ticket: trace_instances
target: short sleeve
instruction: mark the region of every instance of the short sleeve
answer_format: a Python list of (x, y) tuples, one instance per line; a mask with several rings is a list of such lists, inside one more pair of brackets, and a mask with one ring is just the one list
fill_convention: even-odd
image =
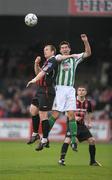
[(84, 54), (85, 53), (81, 53), (79, 54), (74, 54), (74, 58), (77, 64), (79, 64), (82, 60), (83, 62), (84, 56), (83, 58)]
[(88, 106), (87, 111), (88, 113), (92, 113), (93, 111), (92, 105), (90, 101), (88, 101)]
[(55, 56), (56, 60), (59, 61), (61, 60), (62, 56), (63, 55), (59, 54)]

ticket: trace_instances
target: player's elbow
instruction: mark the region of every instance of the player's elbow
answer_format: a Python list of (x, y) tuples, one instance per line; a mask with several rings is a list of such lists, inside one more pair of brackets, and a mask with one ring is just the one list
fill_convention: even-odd
[(91, 56), (91, 50), (89, 51), (85, 51), (84, 55), (82, 56), (85, 58), (87, 58)]
[(89, 57), (90, 57), (92, 53), (91, 54), (91, 49), (86, 52), (88, 58)]
[(92, 53), (90, 49), (89, 54), (90, 57)]

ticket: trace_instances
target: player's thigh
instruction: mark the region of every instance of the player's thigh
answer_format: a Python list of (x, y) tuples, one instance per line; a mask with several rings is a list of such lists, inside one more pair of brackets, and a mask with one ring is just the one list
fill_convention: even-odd
[(79, 141), (80, 142), (85, 141), (92, 137), (92, 135), (88, 128), (84, 125), (79, 125), (78, 123), (77, 130), (77, 137)]
[(75, 111), (76, 109), (76, 102), (75, 89), (73, 87), (69, 87), (67, 93), (66, 105), (65, 106), (66, 111)]
[[(51, 94), (49, 94), (47, 98), (48, 105), (48, 109), (46, 110), (51, 111), (53, 106), (55, 95)], [(59, 113), (55, 112), (55, 116), (56, 115)]]
[(37, 107), (38, 109), (39, 105), (38, 98), (38, 94), (36, 94), (32, 99), (32, 100), (31, 104)]
[(64, 106), (65, 108), (66, 98), (66, 93), (64, 88), (66, 87), (61, 86), (57, 86), (56, 89), (56, 94), (54, 100), (53, 106), (52, 110), (61, 111), (59, 112), (64, 112), (65, 111)]
[(53, 104), (55, 95), (43, 93), (44, 94), (40, 94), (38, 95), (39, 103), (39, 110), (42, 111), (51, 111), (52, 109)]

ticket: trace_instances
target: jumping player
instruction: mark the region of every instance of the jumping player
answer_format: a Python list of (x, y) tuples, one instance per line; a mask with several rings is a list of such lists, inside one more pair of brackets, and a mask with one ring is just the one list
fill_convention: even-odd
[[(38, 68), (40, 71), (36, 77), (30, 81), (28, 82), (27, 87), (31, 84), (34, 83), (38, 83), (37, 90), (37, 92), (35, 102), (32, 103), (37, 107), (36, 112), (38, 107), (39, 111), (39, 114), (40, 118), (42, 121), (42, 125), (43, 137), (41, 141), (36, 149), (37, 151), (43, 149), (43, 147), (48, 147), (49, 142), (48, 139), (49, 128), (48, 115), (48, 111), (51, 111), (54, 99), (55, 93), (55, 89), (54, 87), (55, 83), (56, 71), (59, 59), (57, 58), (56, 60), (55, 55), (56, 50), (55, 47), (52, 45), (46, 45), (44, 49), (44, 55), (47, 60), (41, 69), (38, 66)], [(28, 144), (32, 144), (34, 142), (38, 139), (38, 133), (39, 121), (39, 117), (37, 121), (35, 123), (33, 118), (33, 129), (36, 129), (36, 134), (34, 131), (33, 133), (30, 140), (29, 140)], [(61, 58), (61, 60), (62, 60), (72, 56), (73, 55), (66, 56), (66, 55)], [(33, 107), (34, 109), (34, 106)]]
[[(75, 139), (77, 132), (77, 124), (75, 120), (74, 113), (74, 112), (76, 109), (76, 105), (75, 90), (74, 86), (75, 82), (76, 69), (79, 63), (83, 61), (83, 60), (91, 55), (91, 50), (88, 39), (86, 35), (87, 34), (81, 34), (81, 40), (83, 41), (84, 45), (84, 52), (79, 54), (75, 54), (70, 58), (68, 58), (60, 62), (58, 66), (58, 71), (56, 81), (56, 95), (53, 106), (53, 111), (52, 115), (49, 119), (49, 121), (50, 127), (51, 129), (59, 115), (59, 112), (67, 112), (68, 119), (69, 119), (68, 123), (71, 136), (71, 144), (72, 148), (74, 151), (77, 150), (77, 145), (75, 141)], [(61, 42), (59, 46), (61, 54), (55, 57), (61, 60), (63, 55), (69, 55), (71, 51), (71, 48), (69, 42), (64, 41), (62, 42)]]
[(36, 83), (38, 83), (37, 90), (37, 98), (36, 100), (38, 104), (39, 110), (39, 114), (40, 118), (42, 121), (42, 127), (43, 137), (41, 140), (41, 141), (36, 149), (36, 150), (40, 150), (44, 147), (48, 146), (48, 137), (49, 129), (48, 114), (48, 110), (49, 112), (52, 108), (53, 103), (55, 95), (55, 91), (54, 84), (56, 73), (57, 66), (57, 62), (55, 58), (56, 49), (55, 48), (53, 45), (46, 45), (44, 48), (44, 55), (46, 59), (46, 61), (38, 74), (35, 78), (28, 82), (27, 87), (31, 84)]
[[(30, 112), (32, 119), (32, 123), (33, 131), (32, 136), (27, 143), (27, 144), (31, 144), (37, 140), (41, 138), (40, 137), (38, 131), (40, 123), (39, 110), (38, 98), (37, 96), (38, 92), (36, 94), (32, 99), (32, 101), (30, 107)], [(40, 63), (41, 59), (40, 55), (39, 57), (38, 55), (35, 60), (34, 67), (35, 75), (37, 75), (41, 70), (39, 63)], [(37, 90), (38, 91), (38, 87)], [(37, 84), (38, 86), (38, 83)]]

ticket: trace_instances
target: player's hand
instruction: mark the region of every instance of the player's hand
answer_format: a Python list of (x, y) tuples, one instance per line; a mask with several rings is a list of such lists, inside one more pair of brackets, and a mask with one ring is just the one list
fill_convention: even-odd
[(82, 120), (81, 119), (81, 117), (79, 116), (75, 116), (75, 120), (78, 121)]
[(81, 34), (81, 37), (82, 41), (88, 41), (88, 38), (86, 34)]
[(87, 124), (87, 128), (90, 129), (92, 128), (92, 125), (91, 124)]
[(36, 60), (35, 58), (35, 62), (38, 66), (41, 61), (41, 57), (39, 56), (37, 56)]
[(26, 87), (30, 87), (28, 86), (34, 83), (33, 80), (32, 80), (28, 82), (26, 86)]

